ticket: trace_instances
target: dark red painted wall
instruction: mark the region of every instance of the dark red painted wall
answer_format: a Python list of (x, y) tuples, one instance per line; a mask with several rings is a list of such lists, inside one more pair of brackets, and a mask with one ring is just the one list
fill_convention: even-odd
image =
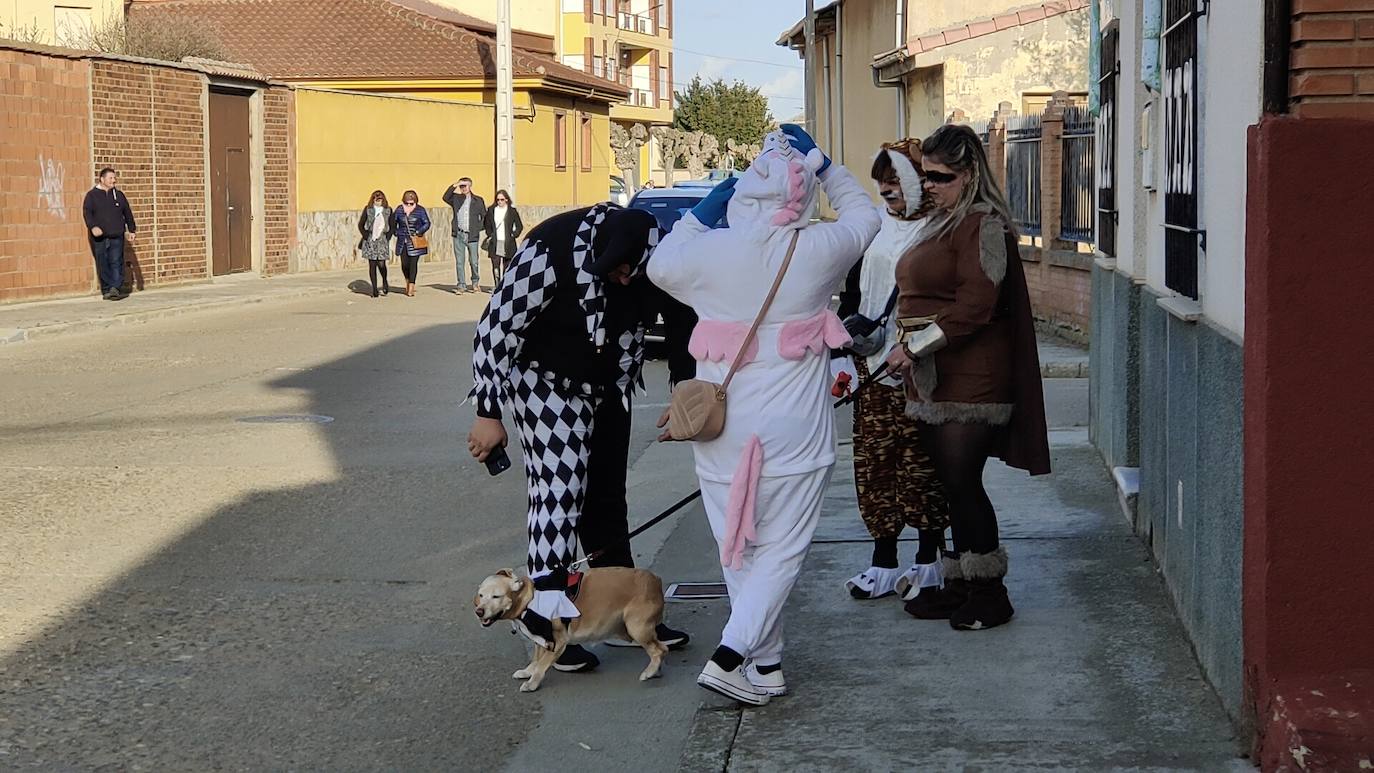
[(1245, 357), (1245, 533), (1243, 583), (1245, 654), (1249, 698), (1254, 701), (1260, 759), (1266, 770), (1297, 769), (1289, 749), (1295, 738), (1313, 750), (1306, 769), (1356, 769), (1353, 748), (1374, 746), (1374, 707), (1367, 698), (1374, 689), (1374, 121), (1267, 118), (1250, 130), (1247, 215)]

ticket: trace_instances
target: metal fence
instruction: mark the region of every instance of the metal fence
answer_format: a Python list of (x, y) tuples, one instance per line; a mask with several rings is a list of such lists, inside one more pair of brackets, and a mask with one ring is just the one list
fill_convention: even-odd
[(1041, 232), (1041, 115), (1013, 116), (1006, 120), (1006, 140), (1007, 188), (1008, 202), (1017, 225), (1023, 234), (1038, 236)]
[(1061, 213), (1060, 238), (1067, 241), (1092, 242), (1096, 209), (1094, 179), (1094, 151), (1096, 123), (1089, 110), (1081, 107), (1070, 107), (1064, 111), (1062, 141)]

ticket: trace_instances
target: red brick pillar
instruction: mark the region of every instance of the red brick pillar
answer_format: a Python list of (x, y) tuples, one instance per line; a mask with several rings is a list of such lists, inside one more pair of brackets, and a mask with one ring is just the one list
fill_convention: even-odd
[(1041, 231), (1044, 248), (1048, 250), (1072, 248), (1070, 244), (1060, 239), (1062, 224), (1062, 209), (1063, 143), (1062, 139), (1064, 112), (1069, 105), (1067, 94), (1057, 90), (1042, 115), (1040, 156), (1041, 166), (1041, 193), (1040, 197), (1041, 213)]
[(1005, 101), (1000, 103), (998, 108), (988, 125), (988, 145), (987, 149), (989, 164), (1000, 188), (1005, 190), (1006, 184), (1006, 119), (1015, 114), (1011, 103)]

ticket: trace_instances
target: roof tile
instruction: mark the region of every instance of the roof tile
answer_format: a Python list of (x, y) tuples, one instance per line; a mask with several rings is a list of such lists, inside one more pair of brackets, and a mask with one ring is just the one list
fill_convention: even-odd
[[(460, 17), (440, 19), (393, 0), (157, 0), (153, 2), (135, 1), (129, 12), (144, 18), (190, 17), (212, 28), (234, 61), (246, 63), (272, 78), (297, 81), (358, 79), (381, 80), (495, 80), (495, 39), (458, 24)], [(513, 49), (512, 60), (515, 77), (541, 77), (618, 96), (627, 93), (625, 87), (528, 51)]]

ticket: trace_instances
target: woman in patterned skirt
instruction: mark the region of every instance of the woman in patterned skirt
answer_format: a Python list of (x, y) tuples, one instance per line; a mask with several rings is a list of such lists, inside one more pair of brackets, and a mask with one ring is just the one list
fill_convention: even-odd
[(373, 298), (379, 297), (378, 274), (380, 272), (382, 283), (379, 294), (384, 295), (389, 293), (389, 283), (387, 273), (387, 262), (390, 257), (390, 240), (394, 232), (392, 221), (393, 212), (383, 191), (376, 189), (372, 194), (368, 204), (362, 211), (358, 225), (361, 236), (359, 247), (363, 257), (368, 263)]
[[(934, 592), (942, 583), (941, 549), (948, 520), (947, 504), (933, 468), (920, 442), (920, 425), (905, 415), (905, 399), (901, 377), (885, 377), (860, 391), (855, 398), (853, 440), (855, 480), (861, 517), (874, 541), (871, 566), (845, 583), (855, 599), (875, 599), (898, 592), (909, 602)], [(920, 140), (886, 144), (876, 156), (870, 172), (886, 205), (881, 230), (864, 254), (860, 278), (860, 314), (883, 323), (888, 343), (895, 340), (895, 269), (899, 259), (926, 239), (930, 201), (924, 194), (920, 172)], [(906, 526), (918, 530), (918, 547), (912, 565), (903, 573), (898, 562), (898, 538)], [(881, 366), (888, 349), (883, 346), (874, 356), (854, 356), (857, 374), (862, 381)]]

